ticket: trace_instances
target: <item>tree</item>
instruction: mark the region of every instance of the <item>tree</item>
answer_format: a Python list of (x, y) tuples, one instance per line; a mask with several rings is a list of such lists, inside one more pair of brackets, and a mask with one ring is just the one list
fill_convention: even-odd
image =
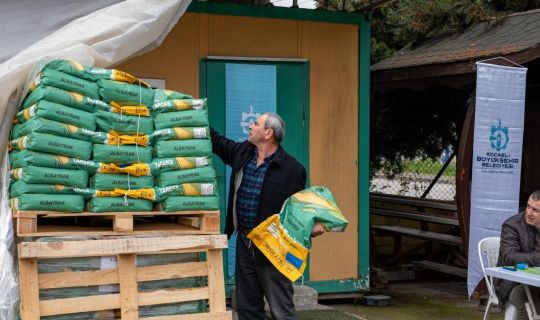
[[(413, 47), (418, 45), (428, 39), (440, 36), (461, 32), (475, 22), (493, 19), (494, 23), (507, 14), (540, 8), (540, 0), (397, 0), (388, 2), (373, 11), (372, 32), (372, 62), (375, 63), (387, 58), (400, 49), (408, 46)], [(318, 7), (330, 10), (349, 11), (361, 10), (372, 3), (381, 0), (317, 0)]]

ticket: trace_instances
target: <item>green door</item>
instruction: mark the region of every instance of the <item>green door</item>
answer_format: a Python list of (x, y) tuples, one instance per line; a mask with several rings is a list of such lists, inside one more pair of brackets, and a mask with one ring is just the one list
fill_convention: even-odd
[[(210, 123), (216, 131), (231, 138), (226, 132), (235, 132), (234, 140), (248, 138), (244, 131), (240, 131), (240, 126), (244, 130), (257, 114), (267, 111), (273, 111), (277, 113), (284, 119), (286, 126), (286, 134), (282, 146), (291, 155), (304, 165), (308, 173), (309, 129), (309, 64), (304, 61), (278, 61), (266, 62), (256, 61), (202, 60), (200, 71), (200, 96), (208, 98), (208, 103)], [(224, 231), (228, 182), (226, 166), (218, 157), (214, 156), (214, 166), (216, 170), (220, 196), (221, 224), (222, 231)], [(227, 264), (225, 263), (225, 281), (227, 285), (234, 284), (234, 278), (228, 277)], [(224, 256), (225, 261), (227, 255), (225, 251)]]

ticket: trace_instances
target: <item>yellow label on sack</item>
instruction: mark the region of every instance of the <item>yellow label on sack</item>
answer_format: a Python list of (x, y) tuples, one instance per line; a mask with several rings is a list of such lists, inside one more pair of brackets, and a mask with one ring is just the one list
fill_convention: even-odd
[(56, 184), (58, 185), (53, 185), (53, 189), (57, 192), (63, 192), (61, 191), (65, 190), (66, 187), (64, 185)]
[(294, 282), (301, 277), (306, 267), (309, 250), (289, 236), (279, 221), (279, 215), (275, 214), (268, 218), (260, 224), (247, 235), (259, 249), (278, 270), (290, 280)]
[(73, 125), (65, 124), (64, 125), (64, 129), (68, 132), (72, 134), (73, 134), (77, 132), (79, 128)]
[(178, 163), (178, 168), (182, 170), (187, 169), (191, 169), (196, 167), (196, 164), (189, 160), (189, 159), (182, 157), (176, 157), (177, 165)]
[(10, 206), (12, 210), (18, 210), (19, 208), (19, 203), (18, 198), (14, 198), (10, 199)]
[(23, 117), (25, 120), (29, 120), (32, 116), (33, 112), (33, 109), (35, 105), (33, 106), (24, 110), (23, 113)]
[(66, 165), (69, 161), (69, 158), (65, 156), (57, 155), (55, 155), (55, 162), (60, 166)]
[(123, 194), (117, 192), (112, 190), (95, 190), (95, 197), (117, 197), (123, 195)]
[(19, 180), (23, 178), (24, 176), (24, 170), (22, 168), (18, 168), (10, 171), (10, 176), (14, 178), (15, 180)]
[(339, 209), (334, 205), (327, 200), (323, 198), (312, 192), (300, 192), (296, 193), (292, 196), (295, 200), (307, 203), (311, 203), (329, 209), (329, 210), (338, 211)]
[(140, 105), (131, 105), (123, 106), (118, 103), (114, 101), (113, 101), (109, 104), (111, 104), (111, 112), (127, 115), (133, 115), (150, 116), (150, 112), (148, 108), (146, 106)]
[(111, 80), (119, 81), (124, 82), (135, 84), (139, 84), (148, 88), (152, 87), (149, 84), (144, 81), (137, 78), (126, 72), (114, 69), (112, 69), (111, 78)]
[(83, 99), (84, 99), (82, 95), (77, 93), (72, 92), (68, 92), (73, 99), (77, 102), (79, 102), (79, 103), (83, 101)]
[(26, 147), (31, 141), (29, 136), (24, 136), (14, 140), (10, 141), (8, 145), (8, 151), (10, 151), (10, 152), (15, 149), (17, 150), (21, 150), (26, 149)]
[(67, 60), (75, 69), (79, 71), (83, 71), (84, 70), (84, 66), (81, 64), (72, 60)]
[(172, 100), (175, 106), (177, 111), (187, 110), (192, 109), (191, 105), (182, 100), (178, 99), (174, 99), (176, 100)]
[(41, 79), (40, 80), (40, 76), (39, 74), (33, 82), (32, 80), (32, 82), (29, 86), (28, 90), (30, 93), (34, 91), (37, 87), (38, 86)]
[(108, 140), (107, 138), (107, 143), (111, 145), (133, 145), (138, 144), (136, 145), (146, 146), (149, 144), (149, 140), (150, 140), (148, 135), (118, 135), (109, 133)]
[(184, 183), (186, 184), (182, 184), (182, 186), (184, 189), (185, 195), (188, 196), (200, 196), (201, 194), (200, 190), (193, 185), (194, 184)]
[(132, 198), (140, 198), (149, 200), (153, 201), (156, 199), (155, 190), (152, 188), (139, 189), (129, 190), (115, 188), (113, 192), (123, 195), (125, 195)]
[(178, 127), (174, 127), (176, 128), (173, 128), (175, 133), (177, 137), (177, 139), (184, 140), (188, 139), (192, 139), (194, 138), (192, 133), (187, 130), (183, 128)]
[(110, 164), (102, 163), (100, 165), (99, 173), (106, 174), (114, 174), (123, 173), (122, 168), (119, 167), (114, 164)]
[(129, 174), (135, 176), (150, 176), (150, 166), (145, 163), (140, 163), (134, 164), (124, 167), (120, 167), (114, 164), (106, 164), (102, 163), (99, 172), (102, 173), (116, 174), (123, 173)]

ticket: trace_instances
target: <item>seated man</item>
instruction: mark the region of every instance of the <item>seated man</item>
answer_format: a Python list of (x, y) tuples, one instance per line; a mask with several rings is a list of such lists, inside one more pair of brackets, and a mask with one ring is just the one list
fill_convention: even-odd
[[(536, 190), (530, 195), (525, 212), (521, 212), (507, 219), (504, 223), (501, 230), (501, 238), (498, 262), (497, 266), (513, 266), (519, 263), (526, 263), (530, 266), (540, 266), (540, 190)], [(516, 307), (520, 313), (525, 312), (525, 303), (527, 299), (523, 285), (519, 285), (514, 282), (495, 278), (494, 281), (495, 290), (501, 306), (504, 306), (507, 301)], [(535, 301), (536, 310), (540, 312), (539, 296), (540, 290), (534, 287), (530, 287), (533, 298)]]

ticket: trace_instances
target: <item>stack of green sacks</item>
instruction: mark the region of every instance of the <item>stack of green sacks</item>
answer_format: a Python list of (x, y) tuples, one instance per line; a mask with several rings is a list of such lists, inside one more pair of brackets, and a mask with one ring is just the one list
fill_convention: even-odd
[(36, 210), (82, 212), (86, 208), (93, 212), (152, 211), (154, 203), (160, 203), (162, 209), (169, 211), (218, 209), (215, 173), (212, 167), (206, 99), (194, 99), (190, 96), (170, 90), (152, 89), (144, 82), (126, 73), (113, 69), (93, 68), (71, 61), (58, 59), (46, 63), (29, 86), (29, 91), (21, 104), (21, 110), (16, 116), (9, 148), (12, 183), (10, 193), (12, 208), (18, 210)]
[[(11, 135), (13, 140), (9, 143), (11, 175), (10, 195), (12, 208), (16, 210), (41, 210), (81, 212), (85, 209), (84, 199), (115, 195), (115, 193), (88, 188), (88, 176), (100, 172), (115, 172), (108, 163), (92, 161), (93, 144), (117, 144), (125, 142), (118, 135), (96, 130), (99, 126), (97, 113), (116, 110), (114, 105), (101, 100), (99, 81), (107, 79), (119, 80), (128, 83), (142, 83), (136, 78), (119, 70), (88, 67), (71, 61), (57, 59), (45, 64), (29, 85), (29, 90), (21, 105), (21, 111), (16, 115)], [(151, 162), (151, 149), (148, 147), (148, 162)], [(153, 131), (151, 119), (148, 133)]]
[(46, 66), (31, 83), (29, 92), (22, 104), (22, 110), (16, 114), (9, 144), (11, 170), (10, 175), (12, 183), (10, 187), (11, 207), (16, 210), (41, 210), (82, 212), (84, 208), (84, 197), (75, 190), (87, 187), (89, 173), (76, 163), (91, 160), (92, 134), (96, 129), (96, 118), (93, 112), (100, 106), (107, 105), (99, 100), (98, 87), (96, 83)]
[(167, 100), (156, 100), (152, 108), (155, 128), (152, 138), (154, 145), (154, 171), (156, 171), (156, 181), (159, 187), (155, 191), (156, 197), (164, 193), (170, 194), (160, 202), (162, 209), (166, 211), (190, 210), (213, 210), (218, 209), (217, 189), (215, 172), (211, 164), (212, 146), (210, 137), (206, 99), (194, 99), (169, 91), (158, 91), (155, 99), (169, 99)]
[(97, 125), (100, 131), (106, 133), (110, 136), (115, 138), (113, 143), (93, 143), (93, 159), (98, 162), (111, 164), (117, 168), (116, 173), (111, 173), (115, 170), (104, 173), (97, 173), (91, 177), (89, 185), (91, 189), (109, 192), (110, 197), (94, 197), (88, 203), (89, 210), (93, 212), (142, 211), (152, 211), (154, 203), (150, 200), (133, 198), (114, 191), (115, 189), (134, 190), (150, 188), (154, 188), (154, 180), (152, 176), (140, 176), (125, 172), (122, 168), (133, 165), (148, 164), (152, 162), (152, 153), (150, 136), (153, 132), (153, 122), (150, 112), (154, 92), (152, 88), (147, 88), (143, 82), (129, 83), (105, 79), (97, 80), (100, 96), (110, 106), (108, 110), (101, 109), (96, 111)]

